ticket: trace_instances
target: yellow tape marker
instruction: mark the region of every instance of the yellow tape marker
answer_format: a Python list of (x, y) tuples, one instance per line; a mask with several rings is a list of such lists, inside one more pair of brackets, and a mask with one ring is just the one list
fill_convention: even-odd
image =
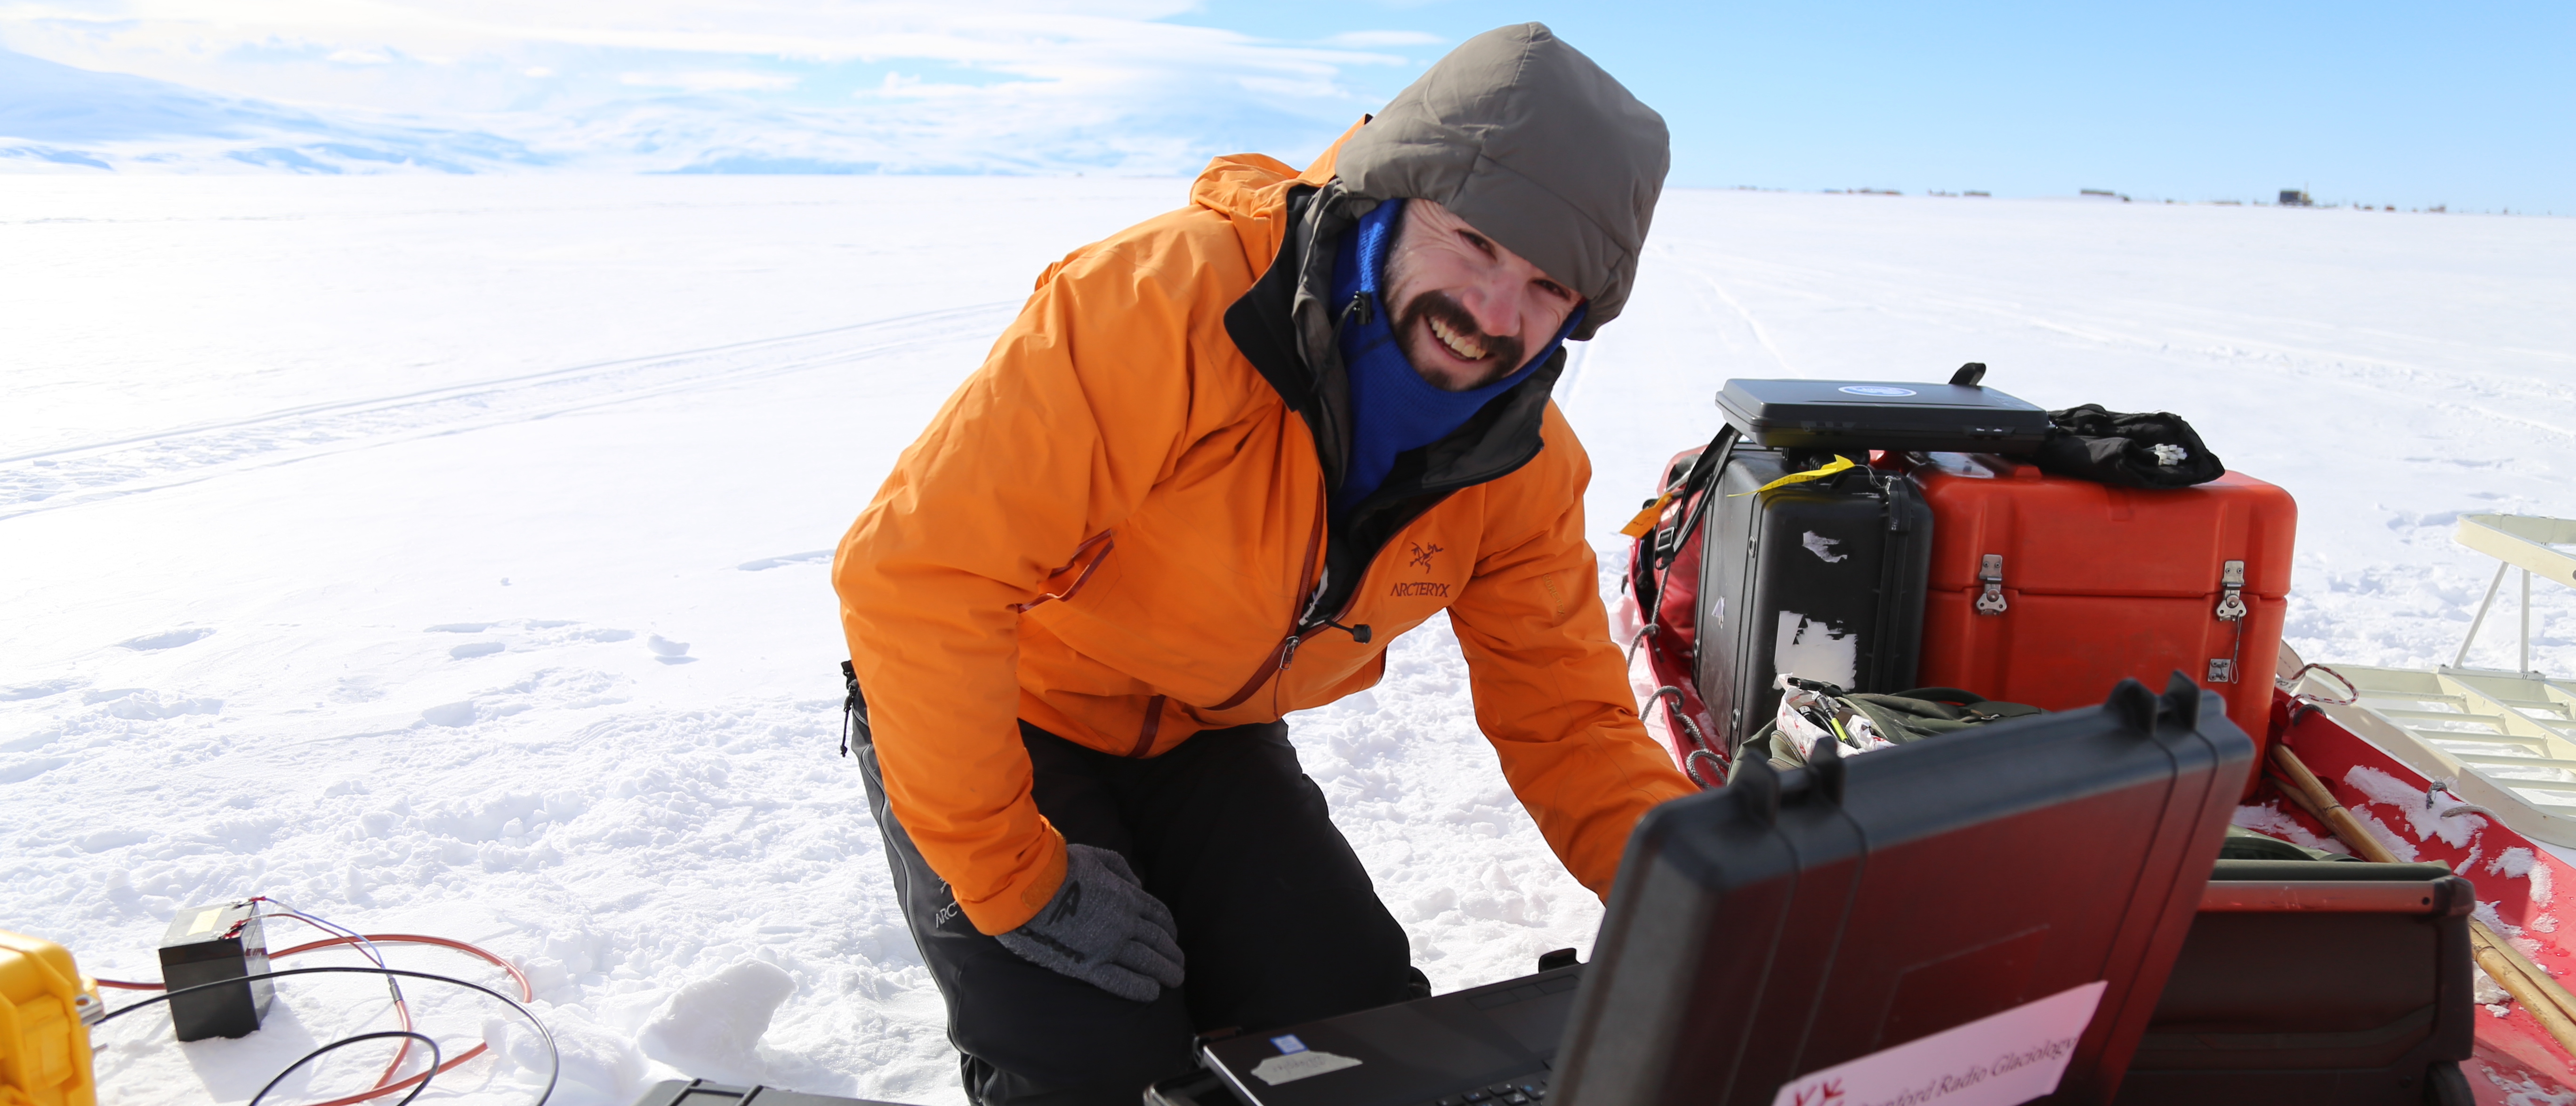
[(1786, 475), (1749, 492), (1735, 493), (1729, 497), (1741, 497), (1771, 490), (1784, 486), (1823, 478), (1856, 467), (1855, 461), (1838, 455), (1834, 460), (1816, 469)]

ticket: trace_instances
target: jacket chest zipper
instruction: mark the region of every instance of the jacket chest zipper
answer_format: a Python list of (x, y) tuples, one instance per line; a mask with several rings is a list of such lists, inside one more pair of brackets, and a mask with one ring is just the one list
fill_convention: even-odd
[(1322, 548), (1329, 495), (1319, 497), (1317, 512), (1299, 574), (1296, 600), (1292, 607), (1289, 631), (1241, 688), (1224, 701), (1208, 709), (1219, 711), (1231, 709), (1245, 702), (1264, 684), (1276, 676), (1283, 676), (1305, 634), (1311, 627), (1301, 624), (1305, 610), (1314, 598), (1317, 562)]

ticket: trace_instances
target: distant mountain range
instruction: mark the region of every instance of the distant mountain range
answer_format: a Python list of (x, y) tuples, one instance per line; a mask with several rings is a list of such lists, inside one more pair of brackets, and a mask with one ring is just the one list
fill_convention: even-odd
[(398, 122), (360, 122), (257, 101), (222, 96), (148, 78), (80, 69), (0, 50), (0, 169), (267, 169), (322, 173), (400, 171), (472, 172), (555, 164), (563, 160), (489, 133)]
[(546, 170), (683, 173), (1187, 174), (1218, 153), (1259, 149), (1293, 157), (1318, 151), (1343, 125), (1238, 96), (1208, 96), (1205, 89), (1141, 90), (1125, 104), (1049, 101), (1038, 86), (973, 102), (893, 101), (829, 110), (783, 107), (728, 93), (677, 94), (624, 99), (559, 113), (525, 112), (436, 119), (286, 105), (229, 96), (138, 76), (85, 70), (0, 49), (0, 172), (142, 172), (471, 173)]

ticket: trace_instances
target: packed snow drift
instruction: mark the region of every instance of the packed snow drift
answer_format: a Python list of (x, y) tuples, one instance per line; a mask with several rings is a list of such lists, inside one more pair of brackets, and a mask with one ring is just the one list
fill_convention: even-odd
[[(940, 1002), (907, 939), (852, 763), (836, 756), (842, 653), (827, 552), (933, 409), (972, 367), (1043, 265), (1076, 246), (1183, 201), (1180, 181), (952, 178), (13, 178), (0, 212), (0, 823), (8, 885), (0, 926), (62, 940), (99, 976), (157, 979), (153, 949), (177, 910), (262, 893), (360, 930), (470, 939), (522, 964), (564, 1052), (563, 1103), (624, 1106), (649, 1080), (687, 1073), (926, 1104), (962, 1102)], [(2487, 581), (2483, 560), (2448, 541), (2459, 512), (2576, 512), (2576, 221), (2261, 208), (1676, 190), (1666, 197), (1627, 313), (1575, 354), (1557, 397), (1594, 458), (1589, 522), (1606, 554), (1666, 457), (1715, 431), (1714, 390), (1730, 375), (1939, 380), (1965, 360), (1991, 364), (1987, 383), (2037, 403), (2182, 413), (2230, 465), (2291, 489), (2303, 511), (2289, 639), (2309, 659), (2426, 665), (2448, 660)], [(1299, 751), (1441, 990), (1522, 974), (1545, 949), (1589, 946), (1600, 905), (1557, 866), (1475, 731), (1458, 647), (1438, 622), (1396, 643), (1382, 686), (1292, 720)], [(116, 1103), (239, 1102), (317, 1043), (390, 1023), (382, 985), (350, 976), (289, 979), (264, 1031), (180, 1046), (157, 1014), (107, 1026), (97, 1074)], [(407, 989), (434, 1033), (496, 1049), (438, 1081), (431, 1098), (524, 1103), (545, 1065), (530, 1033), (481, 996), (418, 982)], [(2576, 601), (2546, 584), (2535, 594), (2539, 668), (2576, 672)], [(350, 1049), (285, 1085), (306, 1101), (368, 1084), (384, 1056)], [(496, 982), (489, 967), (437, 949), (391, 948), (394, 963)], [(2511, 666), (2511, 635), (2490, 629), (2476, 662)]]

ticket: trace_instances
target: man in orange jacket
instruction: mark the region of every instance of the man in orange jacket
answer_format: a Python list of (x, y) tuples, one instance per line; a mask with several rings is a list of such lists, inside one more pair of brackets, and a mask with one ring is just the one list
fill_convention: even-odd
[(967, 1088), (979, 1103), (1133, 1103), (1148, 1082), (1189, 1069), (1195, 1030), (1284, 1025), (1428, 993), (1404, 937), (1299, 765), (1280, 719), (1377, 683), (1388, 641), (1445, 609), (1469, 664), (1477, 716), (1514, 791), (1573, 875), (1606, 895), (1631, 826), (1649, 806), (1693, 790), (1641, 727), (1607, 623), (1580, 508), (1589, 462), (1549, 395), (1568, 339), (1587, 339), (1624, 306), (1669, 158), (1663, 120), (1543, 26), (1527, 23), (1472, 38), (1302, 172), (1256, 154), (1217, 159), (1192, 187), (1190, 205), (1076, 251), (1043, 273), (1022, 313), (911, 448), (842, 542), (834, 568), (860, 709), (857, 752), (909, 926), (945, 998)]

